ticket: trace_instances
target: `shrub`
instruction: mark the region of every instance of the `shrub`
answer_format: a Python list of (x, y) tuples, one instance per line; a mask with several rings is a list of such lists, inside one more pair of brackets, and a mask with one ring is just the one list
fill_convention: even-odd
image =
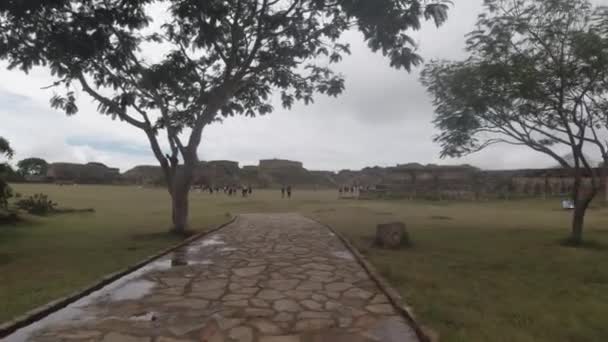
[(57, 205), (58, 204), (49, 199), (47, 195), (40, 193), (18, 201), (16, 202), (16, 206), (20, 209), (24, 210), (31, 214), (38, 215), (45, 215), (51, 212), (55, 211)]
[(1, 225), (10, 224), (14, 224), (18, 222), (19, 218), (15, 212), (3, 209), (0, 209), (0, 227)]
[(8, 207), (8, 199), (12, 197), (13, 195), (12, 189), (4, 179), (0, 178), (0, 209), (7, 209)]

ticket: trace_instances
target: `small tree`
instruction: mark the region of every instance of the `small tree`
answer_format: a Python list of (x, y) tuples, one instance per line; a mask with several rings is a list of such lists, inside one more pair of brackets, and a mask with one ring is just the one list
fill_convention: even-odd
[[(332, 71), (331, 64), (339, 61), (350, 47), (339, 39), (344, 31), (355, 27), (361, 31), (370, 48), (389, 57), (392, 67), (409, 69), (421, 61), (406, 30), (419, 28), (421, 18), (432, 19), (439, 25), (447, 18), (445, 0), (246, 0), (189, 0), (155, 1), (167, 10), (168, 19), (159, 31), (149, 33), (147, 9), (150, 0), (59, 0), (61, 1), (24, 3), (17, 1), (1, 2), (0, 7), (0, 59), (8, 59), (11, 66), (28, 71), (33, 65), (48, 65), (57, 77), (56, 86), (65, 86), (68, 90), (51, 98), (52, 106), (72, 115), (78, 111), (73, 86), (77, 84), (98, 103), (100, 112), (134, 126), (147, 136), (154, 155), (162, 167), (172, 202), (174, 230), (179, 231), (186, 229), (188, 214), (188, 192), (198, 160), (197, 153), (204, 128), (221, 118), (237, 115), (256, 116), (270, 113), (273, 109), (270, 102), (272, 92), (279, 94), (284, 107), (289, 108), (297, 101), (311, 103), (315, 92), (335, 96), (344, 90), (344, 78)], [(147, 48), (166, 52), (161, 62), (153, 62), (139, 52), (144, 44)], [(166, 136), (166, 143), (162, 143), (160, 136)]]
[(33, 158), (27, 158), (22, 160), (17, 163), (18, 172), (24, 176), (31, 175), (35, 176), (46, 175), (48, 164), (44, 159), (32, 157)]
[[(441, 132), (435, 139), (442, 147), (442, 156), (459, 156), (478, 151), (496, 143), (504, 143), (526, 146), (551, 157), (572, 174), (574, 185), (572, 193), (575, 204), (570, 241), (579, 245), (582, 241), (585, 210), (601, 188), (603, 172), (593, 166), (583, 152), (592, 150), (606, 161), (608, 157), (606, 138), (608, 134), (608, 10), (603, 7), (595, 8), (586, 0), (485, 0), (485, 13), (479, 16), (476, 30), (470, 33), (467, 45), (470, 56), (467, 60), (459, 62), (433, 61), (423, 71), (422, 81), (434, 98), (436, 114), (434, 122)], [(574, 162), (569, 164), (561, 155), (564, 148), (571, 151)], [(591, 177), (591, 186), (586, 188), (582, 186), (583, 177)]]
[[(0, 166), (0, 209), (7, 209), (8, 205), (8, 200), (12, 195), (12, 191), (6, 179), (11, 169), (10, 165), (6, 163), (2, 163)], [(4, 138), (0, 136), (0, 155), (10, 159), (14, 156), (14, 151), (11, 147), (8, 141)]]

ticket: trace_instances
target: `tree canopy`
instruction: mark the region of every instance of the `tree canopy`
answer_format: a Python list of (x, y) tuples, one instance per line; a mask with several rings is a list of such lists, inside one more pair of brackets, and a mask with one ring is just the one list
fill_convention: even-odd
[(33, 157), (27, 158), (22, 160), (17, 163), (18, 170), (20, 174), (24, 176), (29, 175), (33, 175), (37, 176), (42, 175), (46, 175), (48, 164), (44, 159)]
[[(48, 66), (57, 79), (53, 85), (57, 91), (50, 103), (70, 115), (79, 111), (74, 90), (78, 86), (96, 101), (101, 113), (123, 121), (142, 130), (146, 135), (156, 158), (162, 167), (171, 195), (182, 204), (174, 203), (174, 208), (187, 206), (187, 197), (183, 195), (192, 182), (192, 169), (198, 161), (197, 152), (204, 127), (211, 123), (233, 115), (257, 116), (273, 112), (271, 95), (280, 96), (282, 107), (289, 108), (297, 101), (311, 103), (316, 93), (336, 96), (344, 90), (344, 76), (334, 72), (332, 66), (351, 50), (342, 38), (342, 32), (353, 29), (359, 30), (370, 48), (386, 56), (393, 67), (408, 70), (422, 62), (408, 31), (419, 29), (423, 19), (432, 20), (438, 25), (447, 19), (448, 0), (169, 0), (162, 1), (142, 0), (61, 0), (28, 2), (10, 0), (0, 3), (0, 59), (8, 60), (10, 68), (19, 68), (27, 72), (34, 66)], [(159, 6), (167, 15), (153, 21), (149, 14), (153, 6)], [(155, 51), (161, 58), (150, 58), (146, 51)]]
[[(586, 0), (485, 0), (485, 13), (479, 16), (476, 29), (468, 35), (467, 47), (470, 57), (463, 61), (434, 61), (427, 65), (422, 75), (422, 81), (433, 97), (436, 115), (434, 121), (440, 132), (435, 139), (442, 146), (442, 156), (458, 156), (475, 152), (497, 143), (503, 143), (526, 146), (551, 157), (565, 168), (573, 171), (577, 184), (581, 184), (580, 174), (582, 169), (593, 175), (590, 193), (582, 198), (578, 185), (573, 195), (583, 212), (600, 188), (600, 175), (584, 152), (600, 156), (605, 162), (608, 157), (608, 8), (594, 7)], [(570, 151), (573, 158), (572, 164), (562, 157), (564, 151)]]
[(0, 155), (3, 155), (9, 158), (9, 159), (13, 157), (14, 153), (14, 151), (11, 147), (9, 141), (2, 137), (0, 137)]

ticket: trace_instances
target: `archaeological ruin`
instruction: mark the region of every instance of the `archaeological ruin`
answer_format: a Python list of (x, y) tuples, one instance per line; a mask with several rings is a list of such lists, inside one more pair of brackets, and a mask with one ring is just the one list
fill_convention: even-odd
[[(356, 187), (358, 198), (390, 198), (459, 199), (501, 198), (535, 196), (566, 196), (572, 191), (573, 177), (567, 170), (561, 168), (506, 170), (482, 170), (470, 165), (424, 165), (417, 163), (401, 164), (391, 167), (368, 167), (361, 170), (342, 170), (338, 172), (307, 170), (301, 162), (281, 159), (267, 159), (259, 161), (258, 165), (248, 165), (240, 167), (238, 162), (229, 160), (203, 161), (195, 171), (194, 186), (201, 187), (211, 186), (216, 187), (243, 185), (259, 188), (276, 188), (287, 185), (304, 189), (334, 189), (340, 187)], [(88, 164), (58, 163), (50, 163), (46, 176), (36, 180), (41, 181), (62, 183), (163, 185), (165, 180), (160, 166), (143, 165), (137, 166), (121, 174), (117, 168), (112, 168), (100, 163), (86, 163)], [(591, 184), (588, 175), (584, 180), (584, 186)]]
[(101, 163), (91, 162), (86, 164), (66, 163), (53, 163), (48, 165), (48, 167), (45, 181), (54, 182), (68, 182), (84, 184), (109, 184), (117, 182), (120, 178), (120, 173), (118, 168), (111, 168)]

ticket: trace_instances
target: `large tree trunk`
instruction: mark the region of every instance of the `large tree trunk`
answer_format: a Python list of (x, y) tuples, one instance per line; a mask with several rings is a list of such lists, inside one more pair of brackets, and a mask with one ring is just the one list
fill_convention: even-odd
[[(215, 112), (218, 108), (210, 107), (211, 109), (205, 111), (207, 115), (203, 116), (204, 120), (198, 119), (192, 130), (187, 146), (183, 146), (178, 136), (178, 132), (173, 129), (168, 128), (168, 136), (172, 154), (163, 154), (162, 150), (158, 142), (155, 129), (154, 131), (151, 126), (144, 128), (153, 151), (163, 170), (168, 190), (171, 197), (172, 207), (172, 220), (173, 226), (171, 231), (180, 234), (184, 234), (188, 228), (189, 201), (188, 200), (189, 193), (193, 178), (195, 169), (198, 165), (197, 149), (200, 143), (203, 127), (212, 121), (214, 116), (210, 114)], [(183, 165), (179, 165), (179, 154), (183, 160)]]
[(173, 224), (172, 231), (179, 234), (183, 234), (188, 228), (188, 220), (189, 204), (188, 199), (189, 193), (189, 189), (184, 189), (180, 187), (172, 189), (171, 197), (172, 203), (172, 222)]
[(571, 236), (569, 241), (573, 246), (581, 245), (583, 241), (583, 236), (584, 222), (586, 211), (599, 190), (596, 186), (592, 186), (591, 189), (584, 189), (582, 182), (582, 177), (578, 176), (575, 179), (573, 190), (575, 208), (573, 215)]
[(193, 177), (193, 165), (186, 164), (177, 169), (169, 186), (169, 190), (172, 202), (172, 222), (173, 224), (172, 231), (179, 234), (183, 234), (188, 230), (189, 208), (189, 192)]
[(580, 245), (583, 241), (583, 234), (584, 220), (587, 207), (586, 201), (582, 200), (584, 201), (579, 201), (575, 202), (575, 207), (573, 216), (571, 237), (570, 238), (570, 242), (574, 245)]
[(582, 243), (584, 222), (584, 218), (587, 207), (585, 203), (584, 199), (581, 198), (582, 182), (582, 177), (579, 169), (575, 170), (573, 187), (572, 191), (573, 193), (573, 199), (575, 207), (572, 220), (571, 234), (569, 242), (574, 245), (579, 245)]

